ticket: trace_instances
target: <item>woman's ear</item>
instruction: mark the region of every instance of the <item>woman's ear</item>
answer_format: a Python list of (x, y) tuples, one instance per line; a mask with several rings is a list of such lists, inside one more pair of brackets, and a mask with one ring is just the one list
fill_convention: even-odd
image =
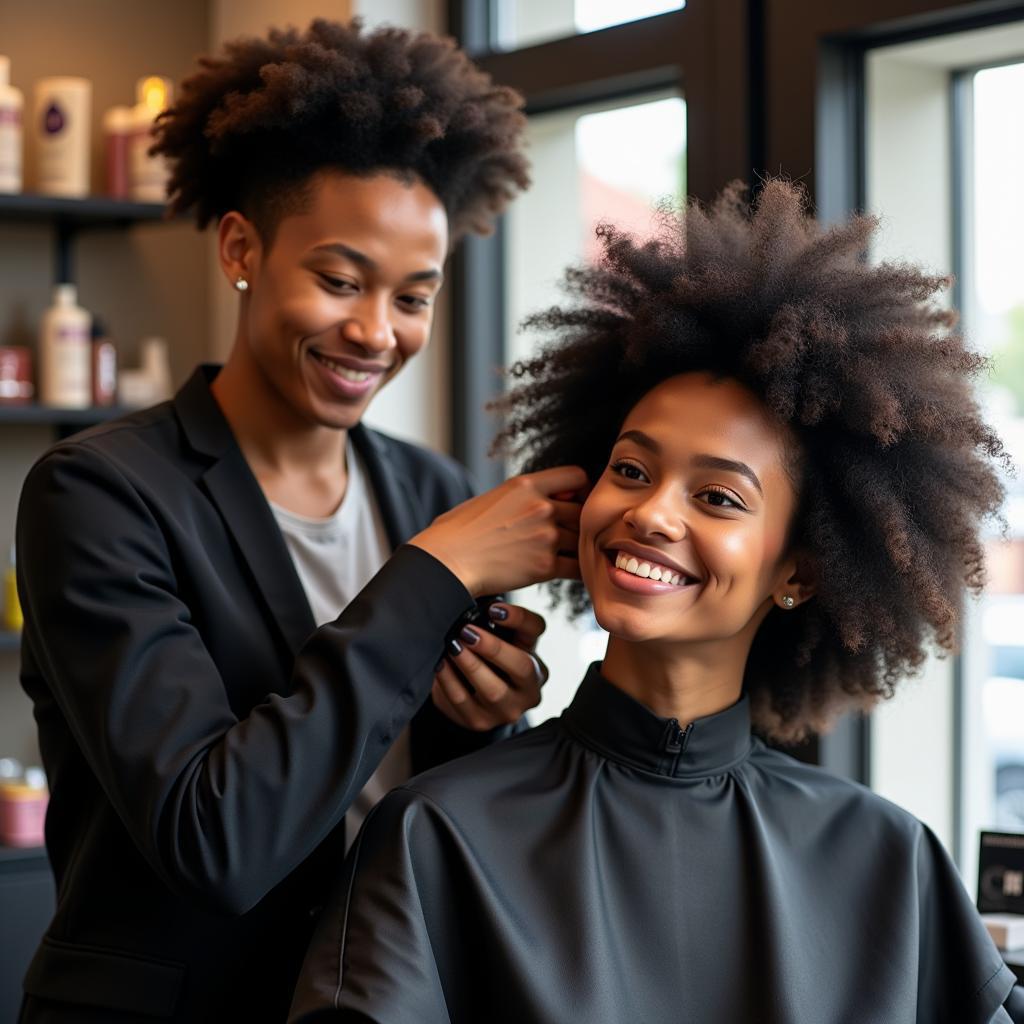
[(773, 602), (784, 610), (791, 610), (813, 597), (816, 592), (816, 580), (810, 561), (802, 556), (794, 556), (783, 568), (780, 583), (773, 589), (772, 596)]
[(232, 211), (225, 214), (221, 219), (218, 226), (218, 257), (223, 273), (231, 285), (240, 291), (246, 291), (251, 284), (253, 277), (258, 268), (261, 249), (260, 237), (254, 225), (238, 211)]

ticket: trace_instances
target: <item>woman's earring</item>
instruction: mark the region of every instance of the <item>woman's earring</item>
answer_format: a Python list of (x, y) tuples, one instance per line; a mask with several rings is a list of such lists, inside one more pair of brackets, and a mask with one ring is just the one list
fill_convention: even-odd
[(795, 605), (795, 600), (792, 596), (787, 594), (781, 598), (781, 602), (782, 606), (788, 610), (793, 608)]
[(245, 277), (239, 276), (234, 283), (235, 289), (240, 292), (244, 292), (248, 290), (249, 284)]

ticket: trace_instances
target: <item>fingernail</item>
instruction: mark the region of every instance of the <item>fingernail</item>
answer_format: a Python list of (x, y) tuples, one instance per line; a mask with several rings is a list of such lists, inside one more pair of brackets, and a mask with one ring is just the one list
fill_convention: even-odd
[(448, 647), (449, 652), (453, 655), (456, 656), (462, 652), (463, 648), (457, 639), (452, 638), (449, 642)]
[(488, 609), (488, 615), (491, 620), (496, 621), (503, 621), (507, 620), (509, 614), (507, 609), (499, 605), (491, 605)]
[(442, 657), (437, 664), (434, 669), (435, 674), (439, 673), (443, 667), (445, 659)]
[(467, 644), (471, 646), (476, 644), (479, 639), (479, 635), (473, 627), (466, 626), (461, 630), (460, 635)]

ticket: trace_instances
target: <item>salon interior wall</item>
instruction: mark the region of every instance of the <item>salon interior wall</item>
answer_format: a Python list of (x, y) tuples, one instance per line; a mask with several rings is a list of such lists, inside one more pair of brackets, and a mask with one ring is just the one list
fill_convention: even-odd
[[(95, 189), (101, 181), (100, 119), (106, 107), (133, 102), (136, 78), (158, 72), (179, 80), (208, 42), (209, 0), (178, 0), (173, 4), (140, 4), (132, 0), (0, 0), (0, 51), (12, 59), (12, 82), (23, 90), (30, 105), (34, 80), (63, 73), (90, 78), (93, 89), (92, 176)], [(167, 338), (176, 383), (207, 351), (208, 256), (203, 239), (187, 224), (152, 224), (131, 229), (88, 232), (79, 238), (74, 249), (74, 270), (82, 304), (104, 319), (117, 343), (124, 365), (134, 364), (138, 340), (149, 334)], [(55, 271), (53, 238), (48, 226), (0, 224), (0, 344), (34, 346), (40, 317), (49, 300)], [(27, 468), (54, 438), (49, 428), (0, 426), (0, 561), (6, 564), (8, 545), (13, 538), (18, 493)], [(30, 763), (39, 760), (30, 705), (17, 682), (18, 653), (0, 651), (0, 756), (12, 755)], [(34, 160), (29, 146), (26, 171), (30, 182)]]
[[(430, 345), (374, 400), (365, 421), (386, 432), (445, 451), (450, 447), (449, 332), (449, 310), (446, 291), (442, 293), (435, 312), (435, 321)], [(224, 40), (245, 33), (261, 33), (271, 24), (305, 25), (316, 16), (344, 20), (352, 16), (362, 17), (368, 28), (387, 23), (405, 28), (438, 31), (445, 30), (445, 9), (441, 0), (242, 0), (212, 0), (210, 45), (217, 46)], [(210, 305), (210, 358), (222, 362), (231, 346), (237, 311), (237, 297), (223, 277), (215, 259), (215, 241), (210, 239), (210, 287), (213, 300)]]
[[(940, 273), (950, 273), (952, 253), (949, 153), (950, 142), (949, 71), (932, 58), (928, 43), (878, 49), (868, 56), (866, 73), (867, 179), (868, 208), (882, 216), (881, 230), (872, 257), (878, 260), (910, 259)], [(934, 830), (948, 849), (953, 845), (954, 740), (953, 659), (932, 657), (920, 677), (903, 682), (896, 699), (885, 703), (871, 715), (871, 788), (917, 815)]]

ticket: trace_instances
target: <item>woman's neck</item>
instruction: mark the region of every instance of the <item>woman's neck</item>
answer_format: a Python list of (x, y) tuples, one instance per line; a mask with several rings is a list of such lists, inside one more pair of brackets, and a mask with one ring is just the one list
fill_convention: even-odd
[(683, 727), (696, 719), (719, 712), (736, 703), (741, 696), (744, 670), (749, 647), (741, 650), (736, 644), (676, 645), (631, 642), (612, 636), (609, 640), (601, 671), (605, 678), (661, 717), (677, 719)]
[(346, 485), (345, 449), (348, 431), (315, 425), (297, 415), (240, 346), (236, 346), (214, 381), (211, 390), (255, 476), (269, 499), (301, 514), (328, 515), (340, 504)]

